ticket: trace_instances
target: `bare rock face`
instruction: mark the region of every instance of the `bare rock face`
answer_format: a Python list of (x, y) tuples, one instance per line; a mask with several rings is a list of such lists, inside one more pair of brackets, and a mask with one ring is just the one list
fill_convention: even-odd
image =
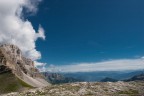
[(40, 74), (40, 73), (34, 66), (34, 62), (30, 59), (23, 57), (21, 50), (17, 47), (18, 46), (7, 44), (5, 44), (0, 46), (0, 73), (7, 72), (5, 71), (10, 71), (14, 74), (20, 79), (34, 87), (40, 87), (49, 85), (49, 83), (45, 81), (45, 80), (42, 74)]

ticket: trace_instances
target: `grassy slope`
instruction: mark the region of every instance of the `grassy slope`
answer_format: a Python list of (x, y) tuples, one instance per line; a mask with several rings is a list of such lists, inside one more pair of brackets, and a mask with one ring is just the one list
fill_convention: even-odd
[(19, 91), (25, 88), (31, 88), (33, 87), (29, 85), (16, 77), (16, 76), (9, 72), (1, 74), (0, 75), (0, 94), (5, 93)]

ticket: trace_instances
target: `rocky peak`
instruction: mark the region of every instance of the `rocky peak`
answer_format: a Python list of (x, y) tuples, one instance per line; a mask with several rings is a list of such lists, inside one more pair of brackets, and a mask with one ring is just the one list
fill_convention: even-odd
[(5, 45), (0, 45), (0, 70), (1, 68), (0, 73), (6, 71), (6, 69), (10, 69), (12, 73), (16, 75), (19, 78), (28, 82), (30, 81), (28, 80), (32, 80), (37, 78), (42, 79), (44, 79), (43, 75), (41, 74), (40, 73), (37, 69), (37, 68), (34, 67), (34, 62), (30, 59), (27, 58), (22, 55), (22, 52), (17, 46), (8, 44), (3, 44)]
[(8, 44), (3, 44), (5, 45), (1, 45), (0, 48), (2, 48), (6, 53), (7, 54), (8, 54), (12, 57), (18, 59), (16, 60), (21, 60), (22, 58), (21, 59), (22, 55), (22, 52), (21, 51), (17, 46)]
[[(27, 74), (31, 66), (31, 68), (34, 68), (34, 64), (33, 61), (22, 56), (22, 52), (21, 51), (17, 46), (8, 44), (3, 44), (5, 45), (1, 45), (0, 48), (1, 55), (0, 62), (1, 64), (11, 68), (15, 74), (20, 75), (22, 74), (18, 74), (22, 72), (18, 71), (21, 69), (25, 74)], [(26, 68), (27, 65), (29, 65), (29, 68)], [(31, 73), (30, 71), (29, 73)]]

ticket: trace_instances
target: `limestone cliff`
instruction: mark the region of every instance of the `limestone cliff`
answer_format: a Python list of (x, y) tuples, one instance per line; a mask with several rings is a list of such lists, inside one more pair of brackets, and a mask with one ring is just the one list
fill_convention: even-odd
[(13, 74), (18, 78), (25, 82), (26, 83), (34, 87), (39, 87), (48, 86), (49, 84), (44, 78), (42, 74), (41, 75), (37, 68), (34, 67), (34, 62), (30, 59), (27, 58), (23, 56), (21, 51), (17, 46), (8, 44), (3, 44), (5, 45), (0, 45), (0, 75), (5, 72), (9, 71)]

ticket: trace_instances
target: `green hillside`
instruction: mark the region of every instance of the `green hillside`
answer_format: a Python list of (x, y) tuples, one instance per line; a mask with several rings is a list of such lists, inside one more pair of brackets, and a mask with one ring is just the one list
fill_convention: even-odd
[(5, 72), (7, 73), (1, 73), (0, 76), (0, 94), (6, 93), (10, 92), (21, 91), (25, 89), (31, 88), (33, 87), (29, 85), (24, 82), (18, 78), (10, 72)]

